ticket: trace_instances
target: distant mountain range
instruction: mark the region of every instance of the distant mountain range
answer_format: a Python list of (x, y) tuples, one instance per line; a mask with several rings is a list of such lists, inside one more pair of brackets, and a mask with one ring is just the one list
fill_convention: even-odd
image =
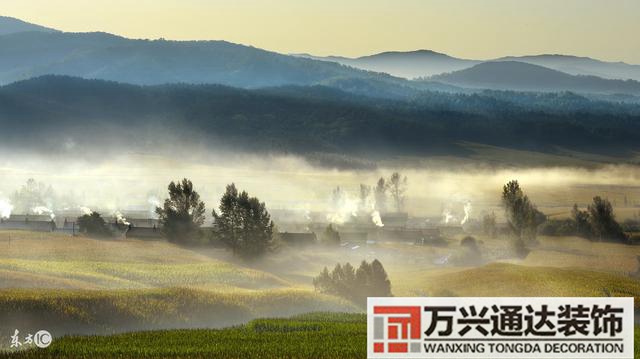
[(253, 88), (289, 85), (322, 85), (336, 87), (350, 92), (377, 97), (391, 98), (412, 96), (424, 90), (453, 91), (461, 90), (452, 86), (435, 83), (417, 83), (383, 73), (370, 72), (329, 62), (295, 57), (223, 41), (190, 41), (134, 40), (105, 33), (69, 33), (43, 30), (35, 25), (23, 24), (24, 31), (16, 31), (19, 20), (7, 20), (6, 35), (0, 35), (0, 85), (49, 74), (115, 81), (140, 85), (154, 85), (170, 83), (217, 84), (245, 88)]
[(428, 50), (420, 50), (404, 52), (385, 52), (373, 55), (355, 58), (340, 57), (336, 56), (320, 57), (304, 54), (298, 54), (297, 56), (335, 62), (345, 65), (365, 70), (388, 73), (395, 76), (407, 78), (423, 78), (441, 74), (463, 70), (484, 62), (509, 61), (514, 61), (537, 65), (574, 75), (596, 76), (608, 79), (631, 79), (640, 81), (640, 65), (632, 65), (620, 62), (606, 62), (586, 57), (581, 57), (561, 55), (509, 56), (491, 60), (484, 60), (462, 59)]
[[(318, 85), (333, 87), (350, 93), (378, 98), (409, 99), (427, 91), (470, 93), (482, 88), (536, 91), (569, 91), (637, 95), (637, 82), (613, 82), (602, 79), (625, 77), (640, 79), (640, 66), (620, 63), (608, 63), (586, 58), (556, 55), (547, 55), (503, 58), (487, 63), (477, 60), (460, 59), (428, 50), (405, 52), (387, 52), (353, 59), (342, 57), (321, 58), (308, 55), (291, 56), (222, 41), (190, 41), (134, 40), (105, 33), (66, 33), (2, 16), (0, 23), (0, 85), (50, 74), (114, 81), (142, 85), (155, 85), (171, 83), (216, 84), (245, 88), (256, 88), (295, 85), (303, 86)], [(572, 74), (593, 76), (575, 78)], [(405, 78), (418, 78), (416, 82)], [(516, 65), (513, 60), (517, 60), (521, 65)]]
[(310, 58), (318, 60), (331, 61), (361, 69), (371, 71), (388, 73), (394, 76), (402, 77), (410, 79), (424, 77), (465, 69), (483, 61), (461, 59), (449, 56), (445, 54), (439, 53), (429, 50), (418, 50), (407, 52), (385, 52), (373, 55), (354, 58), (340, 57), (336, 56), (322, 57), (318, 57), (306, 54), (298, 54), (295, 56)]
[(468, 88), (509, 90), (522, 91), (539, 91), (546, 92), (569, 91), (581, 93), (612, 94), (623, 93), (627, 94), (640, 95), (640, 82), (631, 80), (617, 80), (605, 79), (594, 76), (572, 75), (537, 65), (514, 61), (497, 61), (478, 64), (470, 68), (432, 77), (431, 79), (445, 83)]
[(574, 75), (596, 76), (608, 79), (620, 79), (624, 80), (629, 79), (640, 81), (640, 65), (632, 65), (621, 62), (606, 62), (586, 57), (580, 57), (564, 55), (537, 55), (533, 56), (522, 56), (518, 57), (514, 56), (504, 57), (494, 61), (517, 61), (542, 66), (559, 71)]

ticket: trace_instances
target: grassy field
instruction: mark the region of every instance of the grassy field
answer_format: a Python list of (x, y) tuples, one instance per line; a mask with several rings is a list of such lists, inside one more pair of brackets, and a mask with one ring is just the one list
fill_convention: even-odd
[(96, 240), (80, 237), (72, 237), (56, 234), (49, 234), (43, 239), (41, 234), (26, 232), (7, 232), (0, 235), (0, 245), (6, 249), (0, 252), (0, 273), (4, 275), (0, 281), (0, 287), (12, 288), (19, 287), (86, 289), (150, 288), (180, 286), (208, 288), (233, 288), (262, 289), (291, 287), (291, 284), (269, 273), (249, 268), (239, 263), (232, 263), (221, 253), (215, 258), (162, 241), (118, 240)]
[[(366, 358), (366, 317), (362, 314), (334, 313), (312, 313), (285, 319), (261, 319), (252, 321), (246, 325), (219, 330), (181, 330), (141, 332), (107, 336), (69, 336), (58, 339), (47, 349), (34, 349), (17, 352), (6, 351), (0, 354), (0, 358), (202, 358), (334, 358), (339, 359)], [(635, 341), (640, 341), (640, 329), (636, 327)], [(640, 358), (640, 347), (636, 346), (634, 358)]]
[(546, 267), (530, 267), (505, 263), (496, 263), (477, 268), (447, 273), (427, 274), (422, 275), (418, 280), (424, 283), (422, 289), (425, 294), (436, 296), (505, 296), (517, 297), (556, 296), (582, 296), (587, 297), (620, 296), (632, 296), (636, 298), (636, 305), (640, 307), (640, 281), (632, 278), (605, 272), (592, 271), (581, 269), (570, 269)]
[(316, 313), (293, 317), (289, 319), (261, 319), (252, 321), (246, 325), (220, 330), (182, 330), (143, 332), (106, 336), (65, 337), (57, 340), (47, 349), (0, 354), (0, 357), (25, 358), (160, 358), (168, 357), (181, 358), (342, 358), (366, 358), (366, 320), (364, 314), (328, 313)]
[(355, 311), (360, 310), (355, 305), (337, 298), (299, 289), (279, 289), (259, 291), (238, 290), (234, 291), (212, 291), (181, 288), (137, 290), (104, 290), (100, 291), (82, 290), (15, 289), (0, 291), (0, 330), (5, 333), (16, 328), (25, 331), (46, 328), (51, 332), (60, 335), (68, 333), (104, 334), (128, 331), (170, 328), (217, 328), (241, 324), (258, 317), (288, 316), (311, 311)]

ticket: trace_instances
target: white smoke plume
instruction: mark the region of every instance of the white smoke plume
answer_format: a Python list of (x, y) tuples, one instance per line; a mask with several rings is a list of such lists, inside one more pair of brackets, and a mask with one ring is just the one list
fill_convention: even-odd
[(53, 211), (50, 209), (44, 206), (37, 206), (33, 208), (32, 207), (31, 211), (36, 214), (39, 215), (47, 214), (49, 215), (51, 219), (55, 219), (55, 215)]
[(359, 204), (359, 200), (351, 197), (345, 190), (339, 190), (334, 192), (334, 196), (332, 199), (332, 206), (333, 211), (327, 215), (327, 219), (330, 223), (337, 224), (343, 224), (353, 218), (358, 216), (357, 215)]
[(383, 224), (379, 211), (373, 211), (371, 215), (372, 222), (378, 227), (382, 227), (384, 226), (384, 222)]
[(161, 201), (155, 196), (151, 196), (148, 198), (148, 202), (150, 205), (149, 213), (151, 218), (157, 218), (156, 208), (161, 207), (162, 205)]
[(454, 216), (449, 209), (444, 209), (442, 215), (442, 223), (447, 224), (448, 224), (454, 220), (455, 218)]
[(464, 205), (463, 210), (464, 208), (464, 217), (460, 223), (462, 225), (464, 225), (469, 219), (472, 212), (472, 206), (470, 201), (467, 201)]
[(85, 215), (90, 215), (94, 212), (89, 208), (84, 206), (80, 206), (79, 208), (81, 212)]
[(155, 207), (159, 207), (161, 206), (161, 202), (157, 197), (153, 196), (152, 196), (148, 198), (148, 203), (153, 206)]
[(14, 207), (9, 201), (4, 199), (0, 199), (0, 218), (4, 219), (9, 218), (12, 212)]
[(113, 214), (116, 218), (117, 222), (126, 226), (129, 226), (130, 224), (127, 220), (122, 214), (121, 212), (117, 211), (116, 210)]

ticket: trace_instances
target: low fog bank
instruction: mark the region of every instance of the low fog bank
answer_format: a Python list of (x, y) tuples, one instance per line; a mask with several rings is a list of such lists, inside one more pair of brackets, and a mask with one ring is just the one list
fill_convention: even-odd
[[(616, 205), (633, 208), (640, 203), (640, 167), (624, 165), (607, 165), (594, 169), (562, 167), (503, 168), (469, 164), (461, 165), (435, 158), (422, 167), (387, 166), (367, 169), (351, 170), (322, 167), (301, 157), (282, 155), (250, 155), (220, 151), (214, 153), (194, 150), (191, 156), (162, 154), (156, 155), (129, 152), (90, 159), (61, 156), (27, 155), (7, 153), (0, 157), (0, 203), (5, 217), (17, 204), (11, 203), (13, 197), (31, 178), (51, 194), (40, 203), (33, 203), (30, 209), (39, 212), (75, 209), (85, 211), (89, 209), (108, 213), (133, 211), (153, 217), (155, 208), (166, 196), (168, 182), (184, 178), (190, 178), (206, 205), (208, 214), (216, 207), (227, 184), (233, 183), (264, 201), (269, 210), (303, 217), (308, 212), (322, 212), (349, 211), (349, 206), (359, 198), (360, 185), (374, 186), (380, 177), (388, 178), (395, 170), (407, 177), (405, 211), (414, 216), (446, 216), (448, 211), (460, 222), (468, 210), (471, 216), (477, 218), (484, 212), (496, 210), (497, 215), (502, 186), (509, 180), (516, 179), (525, 187), (532, 200), (541, 208), (570, 207), (575, 203), (586, 205), (595, 194), (608, 198)], [(337, 187), (342, 191), (344, 208), (335, 208), (332, 197)]]

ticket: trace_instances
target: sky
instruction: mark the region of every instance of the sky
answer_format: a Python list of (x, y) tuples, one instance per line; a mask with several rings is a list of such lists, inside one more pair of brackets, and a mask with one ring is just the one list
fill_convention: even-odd
[(401, 51), (428, 49), (464, 58), (489, 59), (503, 56), (554, 53), (593, 57), (604, 60), (640, 64), (640, 0), (226, 0), (1, 0), (0, 14), (63, 30), (76, 32), (103, 31), (133, 38), (191, 40), (225, 40), (284, 53), (310, 53), (316, 55), (360, 56), (386, 51)]

